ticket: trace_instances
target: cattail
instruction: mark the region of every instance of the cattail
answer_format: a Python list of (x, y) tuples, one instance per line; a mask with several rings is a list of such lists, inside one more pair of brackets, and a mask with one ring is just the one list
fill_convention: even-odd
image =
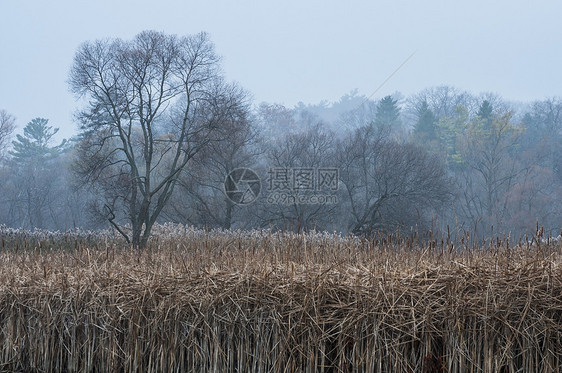
[[(390, 236), (357, 237), (325, 232), (300, 233), (272, 231), (204, 230), (182, 225), (168, 224), (154, 227), (155, 237), (144, 252), (134, 251), (115, 232), (75, 230), (65, 232), (25, 231), (0, 227), (3, 248), (0, 263), (0, 371), (247, 372), (557, 372), (562, 371), (562, 243), (560, 239), (511, 242), (499, 236), (472, 250), (477, 240), (467, 232), (426, 233), (403, 236), (398, 232)], [(36, 256), (32, 248), (42, 247)]]

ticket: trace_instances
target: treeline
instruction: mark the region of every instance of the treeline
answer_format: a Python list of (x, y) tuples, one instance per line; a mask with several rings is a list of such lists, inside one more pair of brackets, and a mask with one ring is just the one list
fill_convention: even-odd
[[(269, 228), (299, 231), (315, 229), (355, 234), (436, 229), (461, 229), (483, 237), (501, 233), (516, 236), (535, 233), (537, 222), (550, 234), (559, 235), (562, 219), (562, 100), (557, 97), (529, 103), (510, 103), (493, 94), (476, 95), (447, 86), (429, 88), (407, 98), (398, 93), (373, 101), (352, 91), (335, 103), (301, 104), (288, 108), (278, 104), (253, 104), (244, 90), (223, 80), (212, 45), (204, 34), (180, 38), (145, 31), (130, 42), (112, 41), (85, 43), (76, 55), (70, 80), (72, 90), (91, 101), (76, 117), (80, 135), (56, 145), (52, 138), (57, 131), (43, 118), (32, 119), (15, 139), (11, 137), (15, 124), (14, 117), (2, 110), (0, 117), (0, 141), (2, 146), (0, 222), (13, 227), (59, 229), (112, 227), (141, 247), (154, 223), (167, 221), (211, 228)], [(256, 172), (261, 185), (240, 170), (246, 168)]]
[[(562, 104), (561, 99), (549, 99), (528, 104), (511, 105), (492, 95), (475, 96), (443, 85), (403, 99), (398, 93), (377, 101), (353, 94), (347, 95), (334, 104), (300, 105), (290, 109), (281, 105), (263, 103), (247, 111), (243, 119), (234, 126), (231, 122), (226, 138), (211, 142), (184, 170), (170, 204), (166, 208), (160, 220), (191, 224), (199, 227), (244, 228), (269, 227), (296, 230), (314, 229), (346, 232), (385, 231), (438, 228), (448, 225), (485, 235), (501, 232), (519, 235), (534, 233), (537, 222), (554, 235), (558, 235), (562, 218), (562, 150), (561, 144)], [(2, 223), (12, 227), (57, 229), (63, 230), (75, 227), (98, 228), (108, 226), (101, 199), (76, 176), (78, 138), (55, 145), (51, 139), (56, 132), (44, 118), (32, 119), (3, 154), (1, 215)], [(266, 198), (276, 191), (270, 188), (273, 170), (292, 172), (307, 168), (324, 168), (338, 169), (339, 179), (335, 203), (300, 204)], [(251, 168), (259, 174), (262, 182), (260, 194), (252, 204), (236, 204), (225, 195), (225, 178), (230, 171), (241, 167)], [(318, 190), (298, 190), (291, 187), (282, 190), (285, 195), (314, 193)], [(14, 118), (3, 112), (3, 128), (14, 127)]]

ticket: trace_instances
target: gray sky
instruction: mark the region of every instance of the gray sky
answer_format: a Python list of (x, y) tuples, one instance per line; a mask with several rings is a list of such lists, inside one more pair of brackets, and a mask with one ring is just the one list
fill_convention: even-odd
[(415, 55), (374, 97), (378, 97), (398, 91), (408, 95), (427, 87), (448, 84), (477, 93), (486, 91), (497, 93), (509, 100), (529, 101), (562, 94), (562, 1), (399, 1), (311, 1), (299, 0), (269, 1), (153, 1), (0, 0), (0, 107), (16, 116), (19, 131), (34, 117), (45, 117), (66, 136), (75, 132), (72, 116), (78, 105), (69, 91), (66, 81), (75, 51), (82, 41), (110, 37), (131, 38), (140, 31), (150, 29), (183, 35), (207, 30), (223, 58), (223, 67), (228, 79), (237, 81), (252, 93), (256, 103), (263, 101), (280, 103), (291, 106), (299, 102), (316, 103), (324, 99), (334, 101), (356, 87), (361, 94), (369, 95), (415, 50)]

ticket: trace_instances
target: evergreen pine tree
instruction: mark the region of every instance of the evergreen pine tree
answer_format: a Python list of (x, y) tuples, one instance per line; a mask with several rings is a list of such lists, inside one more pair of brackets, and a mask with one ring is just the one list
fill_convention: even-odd
[(489, 101), (488, 100), (484, 100), (480, 106), (477, 115), (483, 122), (484, 126), (488, 129), (490, 126), (492, 121), (493, 113), (493, 107)]
[(13, 150), (9, 152), (15, 163), (19, 164), (32, 162), (36, 164), (51, 159), (64, 151), (67, 145), (67, 140), (63, 140), (59, 145), (53, 147), (49, 146), (54, 135), (58, 132), (58, 128), (53, 129), (51, 126), (48, 126), (48, 120), (43, 118), (35, 118), (26, 125), (23, 136), (18, 134), (15, 141), (12, 142), (13, 146)]
[(418, 118), (414, 128), (414, 134), (422, 140), (433, 140), (437, 139), (437, 131), (436, 126), (437, 118), (429, 107), (427, 101), (423, 101), (422, 105), (419, 111)]
[(392, 129), (395, 129), (401, 125), (400, 116), (400, 109), (397, 104), (397, 100), (395, 100), (389, 95), (380, 100), (377, 106), (376, 115), (374, 122), (375, 127), (388, 127)]

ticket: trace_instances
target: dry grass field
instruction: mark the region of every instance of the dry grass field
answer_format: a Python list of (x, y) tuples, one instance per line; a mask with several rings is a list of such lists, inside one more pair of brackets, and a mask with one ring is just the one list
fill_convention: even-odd
[(158, 226), (148, 248), (142, 252), (131, 251), (111, 232), (24, 232), (1, 228), (0, 283), (0, 371), (79, 372), (558, 372), (562, 371), (562, 243), (547, 240), (512, 242), (502, 238), (485, 243), (472, 242), (468, 235), (456, 240), (456, 245), (444, 239), (411, 236), (369, 240), (321, 233), (297, 234), (290, 233), (205, 231), (181, 226)]

